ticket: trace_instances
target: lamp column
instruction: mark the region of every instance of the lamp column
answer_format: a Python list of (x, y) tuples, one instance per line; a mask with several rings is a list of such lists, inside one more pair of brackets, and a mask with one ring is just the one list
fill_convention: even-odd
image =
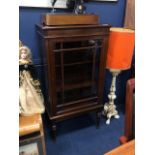
[(110, 124), (110, 120), (112, 116), (115, 116), (113, 117), (117, 119), (119, 118), (118, 111), (116, 109), (116, 105), (115, 107), (114, 101), (116, 98), (116, 93), (115, 95), (116, 89), (116, 78), (121, 71), (122, 70), (110, 69), (110, 71), (112, 74), (112, 80), (110, 89), (110, 93), (108, 94), (109, 102), (107, 103), (105, 103), (103, 112), (104, 113), (102, 114), (107, 116), (107, 119), (106, 124)]

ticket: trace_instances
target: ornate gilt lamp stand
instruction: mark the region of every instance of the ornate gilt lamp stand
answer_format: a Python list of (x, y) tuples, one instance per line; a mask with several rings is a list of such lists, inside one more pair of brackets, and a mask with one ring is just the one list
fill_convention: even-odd
[(110, 89), (110, 93), (108, 94), (109, 102), (107, 103), (105, 103), (103, 112), (104, 113), (102, 114), (107, 116), (107, 119), (106, 124), (110, 124), (110, 120), (112, 116), (115, 116), (113, 117), (117, 119), (119, 118), (118, 111), (116, 109), (116, 105), (115, 107), (114, 101), (116, 98), (116, 93), (115, 95), (116, 89), (116, 78), (121, 71), (121, 70), (110, 69), (110, 71), (112, 74), (112, 81)]
[(103, 111), (103, 115), (107, 115), (105, 116), (107, 117), (106, 124), (110, 124), (111, 117), (113, 117), (117, 119), (119, 118), (118, 112), (116, 109), (116, 104), (115, 106), (114, 101), (116, 98), (116, 93), (115, 95), (116, 89), (116, 78), (122, 70), (125, 70), (130, 68), (131, 66), (131, 62), (134, 49), (134, 30), (123, 28), (111, 28), (110, 31), (109, 44), (107, 56), (107, 62), (106, 66), (110, 71), (112, 74), (112, 80), (110, 89), (110, 93), (108, 95), (109, 100), (108, 103), (105, 103)]

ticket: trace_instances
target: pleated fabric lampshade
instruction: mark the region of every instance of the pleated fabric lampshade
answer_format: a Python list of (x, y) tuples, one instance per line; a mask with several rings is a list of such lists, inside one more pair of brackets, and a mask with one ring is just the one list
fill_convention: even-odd
[(125, 70), (130, 68), (131, 67), (131, 63), (134, 49), (135, 35), (134, 30), (123, 28), (111, 28), (110, 31), (109, 44), (107, 58), (107, 62), (106, 67), (109, 69), (116, 69)]

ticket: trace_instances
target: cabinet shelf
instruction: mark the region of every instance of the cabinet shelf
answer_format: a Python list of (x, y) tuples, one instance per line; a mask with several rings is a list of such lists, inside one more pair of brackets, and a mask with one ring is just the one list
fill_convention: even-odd
[(76, 104), (83, 104), (84, 102), (88, 102), (88, 103), (92, 102), (96, 102), (98, 98), (99, 97), (95, 96), (94, 97), (92, 96), (90, 97), (86, 97), (82, 99), (80, 99), (70, 102), (68, 102), (64, 104), (58, 104), (57, 107), (58, 108), (62, 109), (63, 108), (75, 105)]
[[(92, 61), (78, 61), (80, 62), (76, 62), (68, 63), (63, 65), (64, 67), (77, 65), (81, 65), (88, 64), (92, 63)], [(56, 65), (56, 67), (61, 67), (61, 65)]]
[[(68, 83), (64, 84), (64, 91), (68, 91), (69, 90), (83, 88), (93, 86), (95, 83), (95, 81), (84, 81), (82, 82), (78, 82)], [(57, 92), (60, 92), (61, 90), (61, 83), (59, 83), (56, 89)]]
[(81, 47), (71, 48), (67, 48), (57, 49), (53, 50), (55, 53), (60, 52), (67, 52), (72, 51), (73, 53), (73, 51), (77, 52), (78, 51), (79, 52), (89, 49), (101, 48), (103, 46), (100, 45), (98, 46), (91, 46)]

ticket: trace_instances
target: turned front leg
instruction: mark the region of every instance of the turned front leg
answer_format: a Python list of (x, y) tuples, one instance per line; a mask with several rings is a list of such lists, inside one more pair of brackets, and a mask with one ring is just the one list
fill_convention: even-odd
[(56, 139), (56, 129), (57, 131), (56, 123), (52, 123), (52, 137), (55, 142)]
[(96, 128), (99, 128), (100, 122), (100, 112), (96, 112)]

